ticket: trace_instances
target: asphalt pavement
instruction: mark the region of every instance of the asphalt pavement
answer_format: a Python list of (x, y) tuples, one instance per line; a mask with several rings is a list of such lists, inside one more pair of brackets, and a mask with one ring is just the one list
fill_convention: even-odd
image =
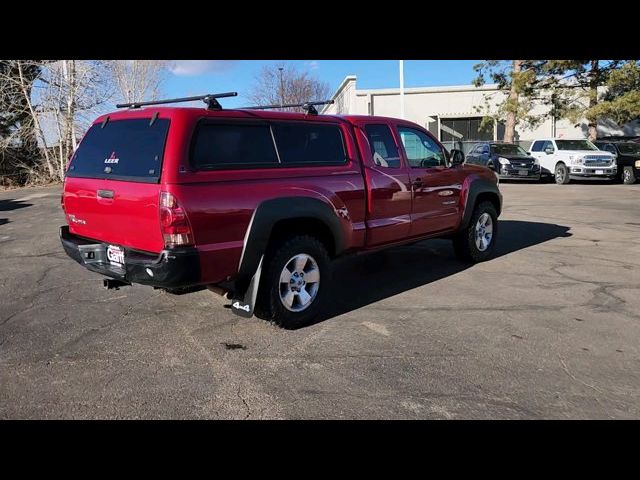
[(177, 297), (142, 285), (107, 291), (102, 288), (102, 278), (67, 258), (58, 240), (58, 227), (64, 223), (59, 187), (33, 188), (0, 192), (0, 418), (84, 418), (339, 419), (640, 418), (640, 183), (632, 186), (587, 182), (580, 184), (501, 184), (505, 206), (500, 220), (496, 259), (470, 267), (457, 261), (447, 240), (436, 240), (336, 261), (331, 305), (322, 322), (294, 331), (282, 330), (258, 319), (240, 319), (223, 306), (229, 302), (207, 290)]

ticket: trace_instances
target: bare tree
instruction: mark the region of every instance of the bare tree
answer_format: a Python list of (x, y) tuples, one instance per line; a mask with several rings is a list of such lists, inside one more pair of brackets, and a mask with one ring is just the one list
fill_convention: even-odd
[[(33, 136), (38, 144), (46, 145), (46, 139), (37, 110), (37, 105), (34, 104), (32, 97), (34, 85), (37, 80), (27, 74), (27, 72), (41, 69), (45, 62), (36, 60), (6, 60), (6, 68), (2, 70), (2, 77), (0, 83), (3, 89), (2, 97), (11, 100), (11, 105), (2, 105), (3, 109), (11, 110), (13, 114), (21, 118), (20, 129), (33, 132)], [(47, 175), (52, 179), (55, 175), (55, 168), (48, 150), (45, 148), (42, 152)], [(33, 172), (36, 163), (31, 164), (24, 161), (24, 159), (19, 162), (18, 167)], [(10, 135), (7, 140), (16, 145), (20, 140)]]
[[(329, 98), (331, 90), (329, 84), (314, 77), (307, 71), (303, 71), (290, 64), (275, 64), (264, 67), (255, 79), (255, 83), (248, 96), (250, 102), (256, 105), (277, 105), (303, 103), (309, 101), (325, 100)], [(302, 108), (293, 108), (292, 111), (302, 111)]]
[(39, 156), (38, 141), (34, 134), (30, 113), (25, 98), (30, 98), (33, 84), (40, 74), (40, 68), (31, 61), (23, 61), (19, 63), (14, 60), (0, 60), (0, 185), (10, 185), (21, 184), (25, 179), (26, 174), (18, 165), (25, 164), (34, 164)]
[[(10, 68), (2, 70), (0, 81), (1, 88), (19, 92), (21, 102), (14, 102), (13, 109), (19, 104), (24, 118), (21, 122), (21, 128), (32, 132), (32, 137), (36, 139), (37, 151), (41, 156), (40, 162), (22, 162), (17, 166), (26, 171), (32, 181), (59, 180), (63, 178), (68, 161), (77, 145), (78, 138), (88, 126), (99, 109), (112, 95), (104, 62), (96, 61), (63, 60), (51, 61), (27, 60), (11, 60)], [(30, 78), (25, 72), (38, 68), (38, 75), (36, 79)]]
[[(109, 80), (109, 71), (107, 62), (97, 61), (61, 60), (47, 64), (44, 69), (37, 98), (39, 102), (39, 113), (48, 128), (44, 142), (44, 150), (51, 150), (55, 158), (56, 173), (59, 179), (63, 178), (67, 163), (77, 145), (78, 138), (88, 127), (105, 102), (111, 98), (113, 93)], [(51, 132), (53, 124), (56, 132)]]
[(152, 100), (156, 100), (160, 92), (160, 88), (165, 78), (166, 70), (168, 62), (163, 60), (113, 60), (108, 62), (109, 69), (115, 85), (117, 89), (116, 96), (125, 103), (130, 103), (138, 101)]

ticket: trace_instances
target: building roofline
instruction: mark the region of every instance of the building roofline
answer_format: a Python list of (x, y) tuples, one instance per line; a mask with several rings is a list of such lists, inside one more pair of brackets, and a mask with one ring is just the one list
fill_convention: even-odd
[[(487, 84), (477, 87), (470, 84), (468, 85), (431, 86), (429, 87), (412, 87), (404, 89), (405, 94), (430, 93), (462, 92), (465, 91), (499, 91), (498, 84)], [(357, 87), (355, 91), (356, 96), (377, 95), (390, 95), (399, 94), (400, 88), (359, 89)], [(357, 81), (357, 75), (347, 75), (337, 88), (331, 98), (333, 101), (342, 92), (348, 83)]]
[[(441, 86), (419, 87), (412, 87), (403, 89), (405, 94), (432, 93), (460, 92), (467, 91), (498, 91), (499, 89), (497, 84), (487, 84), (482, 86), (477, 87), (473, 85), (459, 85)], [(385, 88), (381, 89), (356, 89), (356, 96), (377, 95), (392, 95), (400, 93), (400, 88)]]
[(357, 80), (357, 76), (355, 75), (347, 75), (343, 80), (336, 90), (331, 98), (333, 100), (337, 97), (340, 92), (345, 88), (348, 83), (352, 81), (356, 82)]
[[(338, 96), (344, 89), (349, 82), (353, 81), (354, 83), (358, 80), (356, 75), (347, 75), (339, 85), (330, 99), (334, 101)], [(324, 113), (328, 109), (330, 104), (325, 104), (320, 111), (320, 113)]]

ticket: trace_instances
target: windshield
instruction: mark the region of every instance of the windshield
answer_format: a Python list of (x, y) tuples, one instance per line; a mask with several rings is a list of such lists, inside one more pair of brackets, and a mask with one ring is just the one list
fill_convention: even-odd
[(556, 143), (558, 150), (599, 150), (596, 146), (588, 140), (556, 140)]
[(622, 155), (640, 155), (640, 144), (636, 143), (630, 143), (632, 142), (628, 143), (621, 143), (617, 144), (618, 149)]
[(154, 183), (159, 180), (164, 147), (169, 125), (169, 119), (158, 119), (151, 123), (149, 118), (137, 119), (118, 120), (95, 124), (89, 129), (72, 158), (66, 175), (70, 177), (99, 178)]
[(493, 152), (499, 155), (513, 155), (528, 156), (527, 152), (524, 149), (517, 145), (511, 144), (492, 144), (491, 147)]

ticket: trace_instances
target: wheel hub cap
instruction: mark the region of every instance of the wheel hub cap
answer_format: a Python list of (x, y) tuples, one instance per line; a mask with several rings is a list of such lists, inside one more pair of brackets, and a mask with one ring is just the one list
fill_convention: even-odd
[(483, 213), (478, 219), (475, 228), (475, 242), (477, 247), (479, 251), (485, 251), (490, 245), (492, 240), (493, 232), (493, 221), (491, 217), (488, 213)]
[(295, 312), (299, 312), (304, 310), (309, 307), (317, 295), (320, 281), (320, 273), (317, 263), (314, 258), (306, 254), (298, 254), (287, 261), (280, 275), (280, 299), (284, 307), (289, 310)]

